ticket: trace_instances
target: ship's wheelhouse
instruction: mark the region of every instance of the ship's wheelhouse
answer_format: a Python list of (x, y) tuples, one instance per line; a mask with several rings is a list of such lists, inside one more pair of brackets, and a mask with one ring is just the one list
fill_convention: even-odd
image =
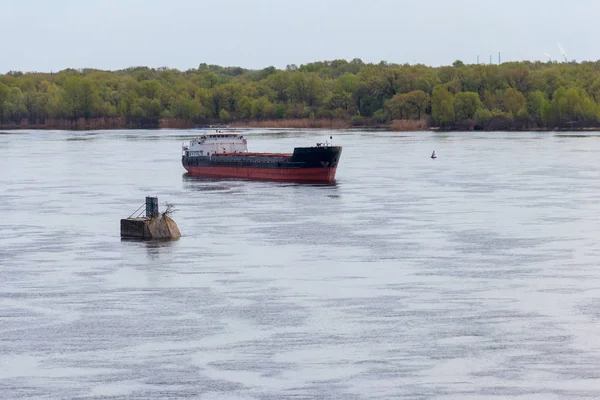
[(182, 148), (186, 156), (209, 156), (218, 153), (240, 153), (247, 152), (247, 140), (243, 135), (236, 133), (216, 133), (203, 135), (189, 142), (189, 145)]

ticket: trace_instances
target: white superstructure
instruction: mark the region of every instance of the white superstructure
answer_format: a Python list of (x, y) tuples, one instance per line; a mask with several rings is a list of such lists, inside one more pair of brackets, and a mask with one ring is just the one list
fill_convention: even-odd
[(247, 141), (245, 137), (238, 133), (216, 133), (214, 134), (207, 134), (190, 141), (188, 145), (183, 145), (182, 148), (185, 156), (209, 156), (216, 153), (240, 153), (247, 152)]

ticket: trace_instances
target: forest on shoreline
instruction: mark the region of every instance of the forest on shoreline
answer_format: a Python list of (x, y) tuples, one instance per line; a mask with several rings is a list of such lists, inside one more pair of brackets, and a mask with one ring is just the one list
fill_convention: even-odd
[(257, 70), (202, 64), (197, 68), (184, 71), (167, 68), (134, 67), (116, 71), (89, 69), (69, 69), (54, 73), (12, 71), (0, 76), (0, 128), (81, 129), (153, 128), (186, 128), (211, 125), (324, 128), (381, 127), (393, 130), (420, 130), (433, 128), (451, 130), (497, 130), (600, 129), (600, 62), (510, 62), (499, 65), (465, 64), (458, 60), (450, 66), (434, 67), (406, 64), (368, 63), (355, 59), (316, 62), (298, 66), (289, 64), (283, 71), (272, 67)]

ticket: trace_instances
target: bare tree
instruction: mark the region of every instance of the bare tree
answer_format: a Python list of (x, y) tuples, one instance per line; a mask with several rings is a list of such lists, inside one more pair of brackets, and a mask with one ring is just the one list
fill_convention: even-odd
[(165, 203), (166, 208), (162, 215), (165, 215), (170, 216), (175, 211), (175, 207), (173, 204), (169, 203)]

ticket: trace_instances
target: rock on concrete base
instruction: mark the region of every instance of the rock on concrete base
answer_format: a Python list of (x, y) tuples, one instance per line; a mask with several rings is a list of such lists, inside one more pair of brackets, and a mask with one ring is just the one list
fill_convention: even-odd
[(153, 219), (145, 217), (121, 219), (121, 237), (127, 238), (148, 240), (159, 239), (177, 239), (181, 237), (180, 232), (175, 222), (168, 216), (164, 214), (159, 214), (159, 216)]
[(180, 238), (181, 234), (175, 222), (168, 216), (164, 214), (160, 214), (157, 218), (151, 219), (148, 226), (152, 239), (176, 239)]

